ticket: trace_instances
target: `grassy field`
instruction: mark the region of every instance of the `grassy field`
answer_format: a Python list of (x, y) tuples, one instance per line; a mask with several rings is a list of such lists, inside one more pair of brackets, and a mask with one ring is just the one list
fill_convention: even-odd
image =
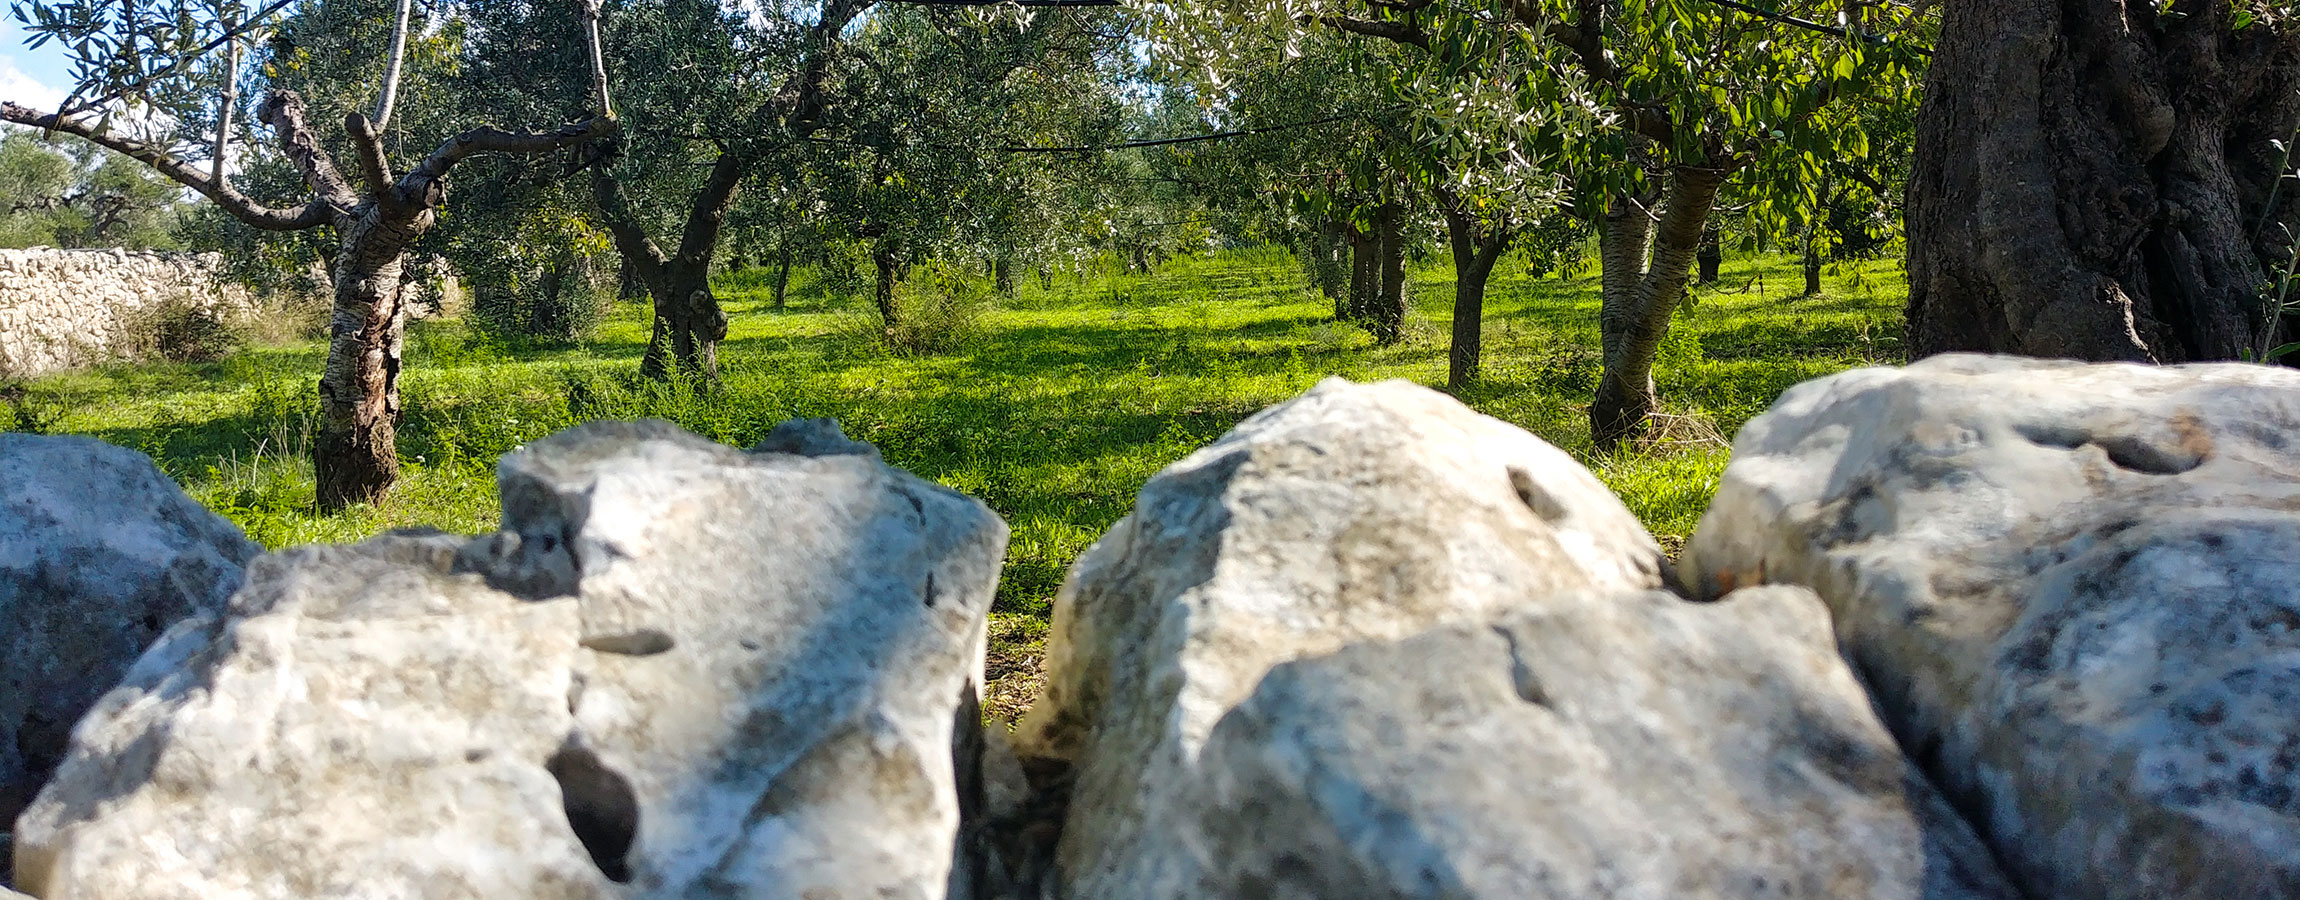
[[(791, 416), (834, 416), (852, 436), (878, 444), (890, 462), (983, 499), (1013, 525), (1012, 543), (995, 611), (993, 677), (1028, 674), (1052, 600), (1069, 562), (1131, 506), (1135, 492), (1156, 470), (1217, 437), (1245, 416), (1332, 375), (1443, 384), (1452, 269), (1440, 258), (1412, 270), (1413, 320), (1401, 345), (1376, 349), (1361, 330), (1335, 323), (1284, 252), (1261, 249), (1174, 260), (1152, 276), (1057, 277), (984, 314), (978, 336), (953, 352), (899, 357), (875, 346), (859, 302), (802, 291), (786, 311), (769, 310), (763, 290), (739, 278), (723, 286), (732, 327), (722, 350), (724, 388), (704, 395), (635, 379), (647, 323), (639, 307), (617, 308), (592, 342), (573, 348), (505, 347), (447, 319), (411, 326), (404, 379), (403, 484), (385, 504), (324, 517), (312, 512), (308, 446), (320, 342), (251, 348), (215, 364), (120, 367), (40, 378), (0, 407), (0, 426), (90, 435), (147, 452), (191, 493), (269, 546), (355, 539), (389, 528), (422, 525), (467, 532), (492, 529), (497, 515), (491, 465), (500, 453), (584, 419), (656, 416), (741, 447)], [(1484, 380), (1462, 396), (1472, 407), (1522, 426), (1584, 459), (1671, 548), (1694, 527), (1727, 457), (1722, 440), (1794, 382), (1859, 365), (1899, 361), (1904, 285), (1897, 260), (1833, 266), (1821, 296), (1798, 297), (1802, 279), (1786, 259), (1730, 260), (1716, 289), (1698, 289), (1661, 354), (1659, 386), (1673, 423), (1661, 440), (1612, 456), (1592, 453), (1583, 408), (1598, 373), (1595, 269), (1571, 279), (1529, 277), (1523, 264), (1505, 259), (1490, 286)], [(1012, 677), (993, 692), (992, 708), (1010, 710), (1030, 695), (1027, 677)]]

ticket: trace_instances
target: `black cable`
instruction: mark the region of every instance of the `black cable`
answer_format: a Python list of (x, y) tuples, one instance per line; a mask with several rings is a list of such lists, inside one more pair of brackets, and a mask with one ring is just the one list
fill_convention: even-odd
[[(1843, 28), (1780, 13), (1767, 11), (1736, 0), (1705, 0), (1711, 4), (1735, 10), (1779, 23), (1841, 38), (1854, 38), (1854, 34)], [(1929, 58), (1933, 53), (1929, 48), (1911, 47), (1912, 52)], [(1864, 39), (1883, 44), (1886, 39), (1875, 35), (1859, 35)]]

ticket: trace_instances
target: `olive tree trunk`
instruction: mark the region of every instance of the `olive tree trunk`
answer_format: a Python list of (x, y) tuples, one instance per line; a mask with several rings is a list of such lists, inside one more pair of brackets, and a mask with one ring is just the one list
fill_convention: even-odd
[(777, 274), (773, 291), (773, 308), (779, 311), (786, 308), (788, 284), (792, 266), (792, 252), (787, 242), (778, 246), (778, 263)]
[(1940, 35), (1918, 118), (1914, 168), (1908, 191), (1909, 338), (1913, 354), (1983, 351), (2094, 360), (2179, 361), (2235, 358), (2278, 333), (2260, 287), (2288, 252), (2282, 227), (2294, 223), (2300, 192), (2274, 190), (2281, 158), (2270, 142), (2291, 140), (2300, 101), (2300, 29), (2263, 20), (2238, 30), (2223, 0), (2177, 0), (2169, 5), (2078, 0), (1945, 0)]
[(1448, 238), (1456, 276), (1448, 358), (1448, 391), (1460, 392), (1477, 378), (1481, 361), (1483, 299), (1492, 270), (1515, 236), (1515, 229), (1508, 225), (1484, 222), (1457, 196), (1441, 184), (1432, 188), (1448, 228)]
[(894, 291), (898, 282), (899, 266), (895, 250), (881, 242), (874, 250), (872, 256), (876, 271), (873, 299), (877, 311), (880, 317), (883, 335), (891, 340), (900, 324), (898, 307), (895, 302)]
[(714, 383), (718, 377), (716, 349), (727, 333), (728, 321), (709, 286), (709, 274), (720, 234), (750, 160), (730, 152), (719, 155), (689, 209), (678, 249), (667, 253), (654, 242), (629, 209), (620, 184), (605, 164), (593, 169), (593, 195), (622, 260), (636, 271), (653, 302), (652, 331), (640, 368), (643, 378), (669, 380), (674, 369), (687, 377)]
[(1704, 228), (1703, 239), (1696, 256), (1698, 267), (1697, 283), (1704, 285), (1715, 284), (1719, 279), (1723, 259), (1720, 230), (1713, 218)]
[(1365, 323), (1379, 344), (1385, 346), (1396, 343), (1401, 337), (1404, 314), (1404, 269), (1405, 251), (1402, 235), (1405, 209), (1403, 205), (1393, 200), (1382, 203), (1377, 211), (1376, 238), (1379, 247), (1378, 262), (1379, 271), (1378, 289), (1369, 308)]
[(334, 268), (333, 301), (328, 354), (319, 384), (320, 426), (313, 448), (317, 507), (332, 510), (381, 497), (395, 481), (399, 465), (395, 429), (402, 410), (397, 381), (402, 367), (405, 313), (400, 287), (406, 269), (406, 250), (435, 220), (429, 208), (392, 210), (368, 201), (339, 218), (341, 244)]
[[(1657, 406), (1653, 381), (1653, 362), (1683, 296), (1715, 198), (1729, 174), (1728, 170), (1680, 165), (1671, 170), (1667, 197), (1657, 222), (1623, 197), (1615, 197), (1605, 219), (1601, 243), (1601, 301), (1600, 322), (1603, 368), (1590, 409), (1593, 444), (1607, 450), (1643, 432)], [(1651, 260), (1646, 262), (1646, 234), (1652, 234)]]
[(1817, 296), (1821, 291), (1821, 262), (1815, 224), (1809, 222), (1804, 229), (1801, 263), (1804, 282), (1803, 296), (1809, 297)]
[(1369, 296), (1375, 291), (1378, 277), (1375, 259), (1377, 238), (1372, 234), (1350, 224), (1346, 233), (1350, 257), (1350, 283), (1348, 295), (1345, 302), (1337, 304), (1337, 318), (1347, 321), (1361, 320), (1369, 304)]
[[(761, 144), (721, 151), (699, 189), (690, 198), (676, 247), (666, 252), (648, 233), (641, 216), (635, 213), (611, 161), (591, 167), (594, 200), (624, 262), (635, 269), (655, 304), (653, 328), (641, 369), (643, 375), (657, 380), (668, 378), (674, 366), (692, 377), (715, 383), (718, 376), (716, 348), (727, 332), (727, 318), (709, 287), (708, 276), (725, 222), (743, 178), (770, 146)], [(823, 5), (816, 22), (809, 30), (814, 50), (805, 64), (788, 78), (759, 113), (759, 121), (779, 121), (790, 140), (804, 140), (819, 127), (828, 98), (825, 86), (838, 35), (869, 2), (865, 0), (833, 0)]]

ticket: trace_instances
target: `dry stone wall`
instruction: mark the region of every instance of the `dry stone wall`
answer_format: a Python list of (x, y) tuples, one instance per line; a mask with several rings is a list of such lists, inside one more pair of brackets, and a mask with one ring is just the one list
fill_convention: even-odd
[(219, 279), (220, 258), (216, 255), (104, 250), (30, 249), (0, 251), (0, 374), (31, 375), (90, 364), (130, 352), (135, 343), (134, 331), (150, 312), (173, 302), (220, 311), (244, 311), (253, 307), (248, 293)]
[(986, 632), (1008, 528), (985, 504), (897, 469), (827, 420), (787, 421), (746, 453), (659, 422), (592, 422), (535, 442), (500, 460), (501, 530), (474, 538), (418, 531), (262, 555), (133, 452), (74, 437), (0, 439), (0, 770), (3, 775), (0, 884), (43, 900), (522, 898), (526, 900), (1528, 900), (2300, 900), (2300, 440), (2300, 373), (2254, 366), (2143, 367), (1949, 355), (1808, 381), (1741, 429), (1715, 501), (1672, 572), (1632, 514), (1567, 453), (1424, 387), (1331, 381), (1256, 416), (1148, 481), (1134, 509), (1076, 563), (1052, 609), (1043, 693), (1018, 727), (982, 719)]

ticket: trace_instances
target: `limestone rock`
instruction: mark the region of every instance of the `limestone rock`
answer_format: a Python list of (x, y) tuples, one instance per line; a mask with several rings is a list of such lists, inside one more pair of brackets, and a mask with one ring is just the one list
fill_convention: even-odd
[(506, 537), (477, 566), (534, 596), (575, 595), (582, 617), (574, 716), (581, 744), (632, 786), (638, 817), (626, 874), (638, 895), (693, 898), (940, 897), (950, 881), (960, 812), (955, 753), (978, 735), (974, 702), (982, 685), (987, 614), (1004, 554), (1007, 527), (981, 503), (886, 465), (824, 423), (777, 429), (791, 447), (820, 453), (738, 452), (660, 422), (592, 423), (536, 443), (500, 463)]
[(176, 622), (194, 614), (218, 611), (241, 582), (243, 564), (261, 551), (234, 525), (197, 505), (144, 455), (88, 438), (0, 433), (0, 832), (29, 801), (64, 755), (73, 724), (124, 674), (140, 653)]
[(2030, 898), (2300, 898), (2300, 438), (2300, 373), (2242, 364), (2151, 368), (1944, 355), (1901, 369), (1863, 369), (1796, 386), (1740, 432), (1720, 492), (1681, 561), (1687, 578), (1706, 596), (1760, 581), (1812, 585), (1832, 607), (1839, 639), (1896, 733), (1976, 823)]
[(400, 535), (349, 547), (305, 547), (258, 560), (225, 618), (196, 619), (169, 632), (76, 730), (72, 754), (16, 834), (19, 883), (47, 900), (350, 897), (680, 898), (942, 897), (952, 885), (962, 798), (980, 794), (958, 774), (978, 771), (977, 712), (987, 615), (1004, 549), (1006, 526), (982, 504), (889, 467), (822, 424), (794, 427), (821, 456), (733, 450), (658, 422), (589, 424), (534, 443), (499, 464), (504, 531), (480, 539)]
[(169, 632), (76, 729), (72, 755), (17, 825), (16, 884), (46, 900), (188, 900), (219, 897), (290, 898), (516, 897), (567, 900), (617, 897), (569, 827), (560, 785), (548, 770), (573, 726), (566, 702), (579, 617), (573, 600), (531, 603), (488, 588), (478, 576), (449, 574), (456, 539), (392, 536), (348, 547), (301, 547), (256, 560), (229, 616), (189, 619)]
[(1664, 592), (1562, 594), (1539, 599), (1488, 624), (1447, 625), (1401, 641), (1367, 641), (1328, 655), (1282, 664), (1216, 726), (1199, 759), (1181, 841), (1153, 842), (1151, 851), (1189, 848), (1207, 855), (1201, 884), (1154, 896), (1300, 898), (1607, 898), (1667, 900), (1714, 898), (2015, 899), (1981, 843), (1899, 751), (1835, 649), (1820, 602), (1800, 588), (1764, 588), (1699, 605)]
[(1048, 686), (1016, 736), (1022, 756), (1071, 764), (1075, 780), (1058, 852), (1063, 891), (1070, 896), (1158, 896), (1193, 877), (1170, 857), (1133, 850), (1159, 837), (1174, 787), (1185, 782), (1210, 731), (1277, 664), (1369, 639), (1401, 638), (1440, 624), (1485, 621), (1526, 598), (1559, 591), (1647, 589), (1663, 583), (1656, 543), (1600, 482), (1560, 450), (1435, 392), (1399, 381), (1363, 386), (1331, 378), (1303, 396), (1251, 417), (1222, 439), (1161, 472), (1142, 489), (1136, 508), (1078, 560), (1057, 601), (1048, 646)]

